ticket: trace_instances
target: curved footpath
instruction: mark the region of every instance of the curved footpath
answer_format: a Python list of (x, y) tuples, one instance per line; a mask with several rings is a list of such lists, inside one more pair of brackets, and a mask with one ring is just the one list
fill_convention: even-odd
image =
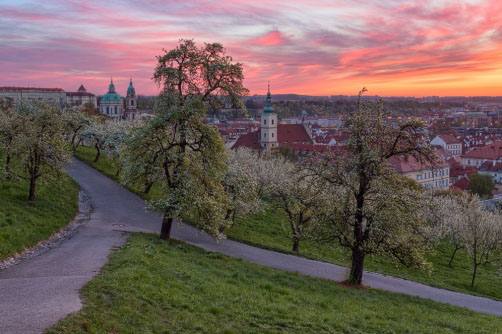
[[(161, 218), (153, 213), (145, 212), (143, 200), (123, 187), (82, 162), (77, 161), (68, 169), (69, 173), (89, 196), (94, 210), (89, 220), (72, 238), (43, 254), (0, 272), (0, 334), (24, 334), (39, 333), (70, 313), (77, 311), (82, 307), (79, 292), (83, 285), (93, 278), (107, 261), (109, 253), (123, 244), (127, 238), (127, 232), (147, 232), (160, 233)], [(226, 240), (216, 243), (213, 239), (190, 226), (180, 224), (173, 227), (172, 236), (207, 250), (219, 252), (251, 262), (275, 268), (338, 281), (344, 279), (346, 272), (344, 267), (262, 249), (230, 240)], [(436, 288), (414, 282), (373, 273), (365, 273), (364, 278), (365, 285), (375, 288), (417, 296), (468, 308), (472, 310), (490, 314), (502, 315), (502, 302)]]

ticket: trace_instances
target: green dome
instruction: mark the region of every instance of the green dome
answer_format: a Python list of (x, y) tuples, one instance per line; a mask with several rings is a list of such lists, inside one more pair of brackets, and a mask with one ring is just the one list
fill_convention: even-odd
[(111, 80), (109, 87), (108, 93), (106, 94), (102, 97), (101, 101), (119, 101), (121, 100), (121, 96), (120, 95), (116, 93), (114, 83), (113, 85), (113, 80)]

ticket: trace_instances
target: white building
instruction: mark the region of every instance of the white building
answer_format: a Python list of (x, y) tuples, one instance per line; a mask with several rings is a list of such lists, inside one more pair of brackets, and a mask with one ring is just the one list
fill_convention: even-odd
[(64, 90), (59, 88), (43, 88), (21, 87), (0, 87), (0, 97), (6, 98), (10, 100), (15, 104), (21, 101), (35, 102), (43, 102), (57, 105), (62, 107), (66, 102), (66, 94)]
[(112, 80), (111, 80), (108, 91), (100, 100), (99, 109), (101, 113), (108, 116), (112, 118), (119, 118), (119, 119), (124, 117), (123, 112), (123, 105), (121, 96), (115, 91), (115, 87)]
[(95, 95), (91, 93), (87, 92), (87, 91), (83, 85), (82, 83), (77, 92), (67, 92), (66, 95), (66, 103), (70, 105), (84, 105), (88, 103), (92, 103), (96, 109), (97, 107), (97, 99)]
[(474, 166), (478, 168), (483, 164), (488, 161), (491, 163), (502, 162), (502, 142), (498, 141), (482, 147), (477, 148), (461, 156), (461, 164), (464, 166)]
[(456, 138), (450, 135), (438, 135), (431, 141), (431, 145), (438, 145), (442, 147), (447, 151), (451, 153), (454, 157), (459, 157), (462, 153), (462, 142)]

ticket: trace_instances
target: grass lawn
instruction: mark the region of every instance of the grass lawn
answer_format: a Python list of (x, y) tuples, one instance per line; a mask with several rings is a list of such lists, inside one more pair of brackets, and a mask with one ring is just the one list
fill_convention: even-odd
[(48, 184), (37, 183), (37, 200), (28, 202), (28, 194), (29, 184), (25, 182), (0, 182), (0, 261), (35, 245), (39, 242), (45, 240), (70, 222), (78, 211), (78, 197), (79, 187), (77, 183), (65, 174), (59, 181)]
[[(502, 300), (502, 280), (495, 266), (479, 267), (475, 287), (470, 288), (472, 269), (465, 250), (459, 251), (452, 266), (448, 266), (449, 258), (452, 251), (447, 243), (443, 243), (438, 248), (436, 254), (428, 257), (433, 265), (433, 271), (431, 275), (416, 268), (409, 268), (382, 258), (366, 258), (365, 269), (371, 271), (408, 279), (438, 287), (476, 295), (485, 296)], [(288, 230), (283, 228), (283, 223), (286, 218), (282, 212), (269, 208), (265, 212), (254, 215), (240, 221), (233, 227), (226, 231), (228, 238), (261, 247), (289, 253), (291, 249), (292, 244), (288, 237)], [(337, 246), (329, 247), (306, 242), (301, 242), (299, 255), (311, 258), (348, 266), (350, 254)], [(95, 155), (95, 148), (79, 147), (76, 156), (110, 177), (115, 178), (116, 166), (102, 155), (97, 165), (92, 163)], [(160, 189), (153, 187), (150, 198), (158, 196)], [(145, 198), (145, 196), (132, 187), (128, 188)]]
[(200, 249), (180, 242), (163, 242), (156, 235), (134, 234), (122, 249), (112, 255), (100, 274), (82, 289), (86, 304), (82, 310), (67, 317), (46, 332), (46, 334), (75, 333), (190, 333), (303, 333), (380, 333), (497, 333), (502, 331), (502, 318), (473, 312), (467, 310), (414, 297), (374, 290), (362, 291), (341, 287), (329, 281), (271, 269)]

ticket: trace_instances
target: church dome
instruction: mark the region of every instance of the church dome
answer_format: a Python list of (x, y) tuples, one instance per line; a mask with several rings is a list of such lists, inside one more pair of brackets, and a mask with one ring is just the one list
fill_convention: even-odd
[(115, 92), (115, 87), (112, 80), (109, 86), (108, 93), (107, 93), (102, 97), (101, 101), (119, 101), (121, 100), (121, 96)]

